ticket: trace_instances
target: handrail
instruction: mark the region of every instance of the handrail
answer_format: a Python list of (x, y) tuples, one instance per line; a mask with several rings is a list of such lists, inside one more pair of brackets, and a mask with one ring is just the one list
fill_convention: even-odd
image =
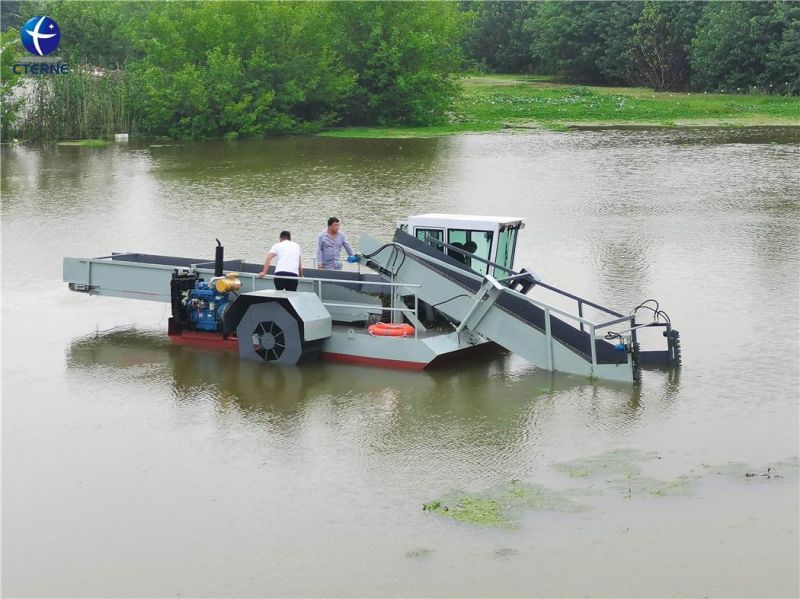
[[(376, 308), (379, 306), (374, 306), (367, 304), (350, 304), (330, 302), (326, 301), (322, 301), (323, 305), (337, 307), (362, 308), (368, 307), (369, 308)], [(415, 313), (414, 309), (410, 308), (401, 308), (381, 307), (381, 311), (406, 312)]]
[(257, 277), (257, 275), (252, 273), (239, 273), (239, 276), (248, 275), (253, 278), (273, 279), (278, 278), (283, 279), (290, 278), (298, 280), (300, 282), (306, 281), (321, 282), (327, 282), (343, 284), (374, 285), (378, 286), (399, 287), (418, 288), (422, 286), (418, 284), (404, 283), (378, 282), (347, 279), (334, 279), (315, 277), (295, 277), (279, 276), (267, 274), (263, 277)]
[(607, 313), (613, 316), (624, 317), (624, 315), (612, 310), (580, 297), (537, 280), (536, 285), (550, 290), (576, 301)]
[(538, 307), (574, 320), (592, 327), (597, 327), (596, 323), (590, 320), (548, 304), (534, 299), (527, 296), (522, 296), (527, 298), (532, 303)]
[(629, 322), (634, 317), (630, 315), (626, 316), (622, 316), (619, 318), (595, 325), (595, 329), (599, 329), (603, 328), (624, 322)]
[[(504, 292), (512, 292), (516, 294), (540, 308), (547, 308), (554, 312), (588, 325), (595, 326), (593, 321), (583, 318), (582, 316), (573, 314), (526, 295), (522, 294), (511, 288), (504, 288)], [(420, 256), (424, 259), (454, 271), (456, 271), (456, 267), (431, 256), (422, 253), (412, 248), (404, 246), (404, 249), (414, 255)], [(458, 270), (458, 271), (470, 276), (474, 279), (480, 281), (485, 281), (486, 275), (481, 275), (471, 270), (467, 271)]]
[[(365, 303), (361, 304), (343, 303), (324, 301), (322, 297), (322, 283), (326, 282), (337, 283), (350, 283), (386, 286), (392, 288), (398, 288), (402, 287), (411, 288), (418, 288), (422, 286), (418, 284), (395, 283), (391, 282), (379, 282), (332, 279), (316, 277), (291, 277), (299, 282), (314, 282), (319, 283), (317, 293), (317, 295), (323, 305), (330, 307), (352, 308), (359, 309), (377, 309), (379, 306), (374, 305)], [(394, 293), (392, 293), (392, 305), (388, 308), (380, 305), (380, 311), (407, 313), (413, 314), (414, 320), (418, 322), (419, 317), (418, 310), (418, 301), (417, 294), (414, 292), (414, 308), (398, 308), (394, 306)], [(254, 281), (256, 278), (267, 279), (285, 279), (290, 277), (271, 275), (266, 275), (263, 277), (258, 277), (252, 273), (244, 273), (250, 276)], [(414, 327), (414, 339), (418, 338), (418, 332), (417, 327)]]
[[(521, 273), (475, 255), (462, 249), (437, 239), (431, 235), (426, 235), (425, 241), (433, 241), (440, 245), (456, 251), (470, 258), (502, 270), (512, 275), (501, 280), (509, 280), (516, 277), (528, 275), (530, 273)], [(579, 302), (579, 309), (581, 308), (580, 304), (584, 304), (617, 317), (623, 317), (622, 314), (580, 297), (538, 280), (536, 280), (536, 285), (540, 286), (559, 294)]]
[[(661, 322), (649, 322), (632, 326), (626, 329), (618, 331), (614, 331), (614, 334), (621, 335), (625, 333), (634, 332), (639, 329), (643, 328), (656, 327), (666, 327), (669, 323)], [(595, 338), (600, 339), (604, 338), (604, 336), (598, 336)], [(633, 319), (633, 316), (628, 318)], [(595, 327), (596, 330), (599, 327)]]

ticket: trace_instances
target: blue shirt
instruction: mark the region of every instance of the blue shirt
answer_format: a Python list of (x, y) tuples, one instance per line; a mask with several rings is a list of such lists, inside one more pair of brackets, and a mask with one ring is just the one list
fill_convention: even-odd
[(317, 265), (322, 264), (324, 269), (333, 269), (337, 270), (342, 268), (342, 264), (340, 258), (342, 247), (346, 250), (348, 256), (352, 256), (354, 253), (344, 234), (340, 231), (332, 239), (328, 234), (327, 230), (323, 230), (318, 237), (317, 248)]

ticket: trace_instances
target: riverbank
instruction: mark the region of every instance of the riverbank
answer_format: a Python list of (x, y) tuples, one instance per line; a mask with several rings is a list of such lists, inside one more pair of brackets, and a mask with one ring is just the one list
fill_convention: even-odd
[(321, 136), (377, 138), (431, 137), (461, 133), (495, 131), (505, 129), (531, 129), (564, 130), (583, 127), (608, 126), (697, 127), (800, 126), (800, 98), (770, 95), (658, 92), (645, 88), (579, 86), (555, 83), (545, 76), (505, 75), (491, 75), (465, 78), (462, 82), (464, 92), (451, 115), (450, 123), (429, 127), (347, 127), (320, 132)]

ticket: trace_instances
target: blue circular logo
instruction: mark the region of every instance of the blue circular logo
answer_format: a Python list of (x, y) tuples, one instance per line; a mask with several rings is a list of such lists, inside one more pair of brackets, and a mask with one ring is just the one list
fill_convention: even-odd
[(60, 30), (56, 22), (48, 16), (35, 16), (26, 22), (20, 30), (20, 34), (22, 42), (25, 48), (31, 53), (39, 56), (43, 56), (52, 52), (58, 47), (60, 39)]

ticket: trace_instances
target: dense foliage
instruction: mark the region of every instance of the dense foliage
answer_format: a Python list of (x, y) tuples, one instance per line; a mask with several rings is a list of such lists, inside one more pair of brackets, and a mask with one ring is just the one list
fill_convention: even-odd
[[(86, 120), (99, 125), (85, 135), (103, 135), (100, 121), (107, 125), (127, 121), (126, 131), (179, 137), (230, 136), (253, 136), (316, 131), (335, 124), (379, 124), (427, 125), (442, 122), (460, 89), (454, 78), (462, 63), (461, 45), (466, 17), (454, 3), (378, 2), (258, 2), (211, 1), (199, 2), (81, 2), (57, 0), (21, 3), (19, 14), (49, 14), (59, 23), (63, 34), (59, 52), (71, 65), (72, 75), (36, 82), (31, 104), (67, 107), (67, 94), (95, 93), (114, 96), (95, 103), (100, 111), (85, 103), (75, 108), (84, 113), (67, 120)], [(41, 139), (71, 135), (74, 131), (44, 131), (22, 124), (18, 132)], [(64, 79), (88, 77), (97, 82), (92, 93), (90, 84), (70, 87)], [(128, 100), (121, 105), (114, 101), (122, 92)], [(109, 118), (109, 105), (120, 111)]]
[(3, 74), (0, 80), (0, 123), (1, 127), (0, 138), (5, 139), (16, 123), (19, 110), (24, 101), (15, 91), (21, 83), (22, 76), (13, 73), (12, 66), (16, 62), (17, 46), (19, 42), (19, 34), (17, 30), (10, 28), (0, 33), (0, 68)]
[(800, 3), (783, 1), (644, 1), (581, 2), (465, 2), (460, 6), (472, 16), (463, 47), (472, 64), (485, 70), (500, 72), (535, 72), (554, 75), (566, 81), (593, 83), (646, 85), (658, 90), (694, 89), (713, 91), (749, 91), (753, 89), (784, 94), (800, 94)]
[[(558, 80), (583, 83), (644, 85), (658, 90), (759, 91), (777, 94), (800, 94), (800, 3), (777, 1), (746, 2), (656, 1), (564, 2), (552, 1), (368, 2), (146, 1), (90, 2), (75, 0), (3, 1), (2, 76), (2, 131), (33, 139), (104, 136), (115, 131), (179, 137), (256, 136), (319, 131), (334, 126), (428, 126), (448, 123), (461, 92), (456, 76), (465, 71), (551, 74)], [(58, 57), (70, 63), (71, 75), (21, 78), (11, 75), (10, 64), (26, 55), (14, 29), (35, 14), (50, 14), (60, 25), (63, 36)]]

